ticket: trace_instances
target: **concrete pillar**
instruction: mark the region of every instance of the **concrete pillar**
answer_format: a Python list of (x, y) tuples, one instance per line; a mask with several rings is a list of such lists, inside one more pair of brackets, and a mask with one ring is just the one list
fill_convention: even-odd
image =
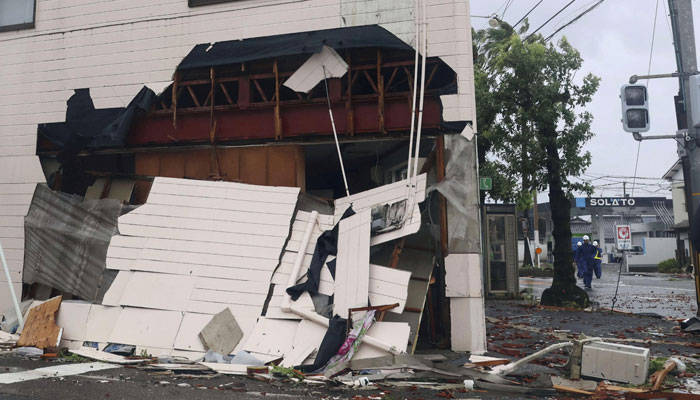
[(460, 135), (445, 135), (445, 177), (459, 184), (459, 190), (451, 196), (447, 196), (448, 242), (449, 255), (445, 258), (446, 278), (446, 295), (450, 300), (451, 342), (453, 351), (468, 351), (474, 354), (483, 354), (486, 350), (485, 307), (483, 293), (481, 245), (481, 225), (479, 207), (479, 190), (477, 174), (476, 139), (469, 140)]

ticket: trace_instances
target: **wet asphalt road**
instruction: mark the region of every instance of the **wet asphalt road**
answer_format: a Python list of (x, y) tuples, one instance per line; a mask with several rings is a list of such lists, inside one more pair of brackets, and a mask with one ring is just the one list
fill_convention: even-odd
[[(675, 319), (684, 319), (695, 315), (697, 311), (694, 280), (688, 277), (669, 274), (651, 273), (623, 273), (621, 276), (615, 309), (636, 313), (654, 313)], [(594, 279), (592, 284), (593, 290), (588, 291), (591, 301), (599, 303), (599, 307), (610, 308), (615, 294), (619, 270), (617, 264), (611, 265), (604, 265), (601, 279)], [(543, 291), (551, 285), (552, 278), (534, 278), (520, 277), (520, 289), (531, 289), (533, 295), (540, 298)], [(578, 279), (579, 286), (583, 288), (583, 281)]]

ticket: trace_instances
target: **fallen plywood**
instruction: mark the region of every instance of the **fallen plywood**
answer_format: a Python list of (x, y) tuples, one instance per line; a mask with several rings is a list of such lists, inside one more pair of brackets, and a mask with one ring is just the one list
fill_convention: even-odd
[(334, 296), (334, 313), (348, 319), (348, 309), (367, 306), (369, 294), (369, 261), (371, 210), (367, 209), (339, 222), (338, 248)]
[(207, 350), (212, 350), (221, 354), (227, 354), (231, 353), (243, 337), (243, 333), (235, 318), (229, 309), (225, 309), (214, 316), (211, 320), (202, 330), (198, 335)]
[(36, 307), (30, 309), (21, 335), (17, 345), (20, 347), (36, 347), (42, 349), (49, 347), (57, 347), (60, 341), (62, 330), (56, 323), (56, 315), (62, 302), (62, 296), (58, 296), (47, 301)]
[(130, 359), (119, 355), (106, 352), (94, 348), (88, 347), (81, 347), (76, 350), (70, 350), (71, 353), (76, 354), (83, 357), (92, 359), (94, 360), (123, 365), (134, 364), (138, 364), (143, 363), (147, 359)]
[(119, 368), (118, 365), (96, 362), (91, 363), (80, 363), (60, 365), (13, 373), (6, 373), (0, 374), (0, 384), (9, 384), (47, 378), (57, 378), (67, 376), (79, 375), (90, 372), (94, 372), (109, 369)]

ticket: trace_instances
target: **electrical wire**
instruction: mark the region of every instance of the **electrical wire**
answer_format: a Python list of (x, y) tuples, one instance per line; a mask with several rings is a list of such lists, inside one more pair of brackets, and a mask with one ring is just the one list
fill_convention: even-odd
[[(647, 75), (650, 75), (651, 68), (653, 56), (653, 53), (655, 38), (656, 29), (659, 4), (659, 0), (657, 0), (656, 3), (652, 33), (651, 45), (650, 50), (649, 58)], [(649, 85), (649, 78), (648, 80), (647, 78), (646, 83), (647, 89)], [(641, 144), (641, 141), (638, 143)]]
[(510, 6), (512, 4), (513, 0), (508, 0), (502, 13), (500, 18), (502, 21), (505, 17), (506, 12)]
[(584, 11), (574, 18), (556, 30), (550, 35), (545, 39), (545, 42), (550, 40), (551, 39), (558, 33), (567, 27), (573, 24), (585, 15), (590, 12), (604, 2), (606, 0), (599, 0), (599, 1), (589, 8)]
[(567, 8), (577, 0), (572, 0), (568, 3), (561, 9), (541, 25), (534, 31), (527, 36), (524, 40), (525, 41), (526, 41), (535, 34), (552, 20), (556, 17)]
[(323, 67), (324, 77), (324, 81), (326, 92), (326, 96), (328, 105), (328, 109), (333, 131), (335, 142), (342, 174), (346, 193), (348, 197), (350, 196), (346, 174), (344, 167), (341, 150), (339, 145), (339, 141), (337, 133), (329, 95), (328, 82), (325, 65)]
[(517, 26), (520, 23), (532, 13), (543, 1), (544, 0), (539, 0), (539, 2), (534, 6), (519, 20), (513, 25), (513, 27)]

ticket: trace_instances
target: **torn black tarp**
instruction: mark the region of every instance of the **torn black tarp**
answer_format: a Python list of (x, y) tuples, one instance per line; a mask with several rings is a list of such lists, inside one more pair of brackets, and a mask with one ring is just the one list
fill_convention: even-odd
[(123, 147), (137, 110), (147, 110), (156, 98), (155, 92), (144, 86), (126, 107), (102, 109), (96, 109), (88, 89), (76, 89), (74, 94), (67, 100), (66, 122), (40, 124), (38, 128), (38, 134), (56, 145), (60, 148), (59, 159), (62, 162), (73, 157), (86, 148)]
[(320, 53), (324, 45), (336, 50), (345, 49), (370, 47), (377, 48), (391, 48), (401, 50), (413, 50), (410, 46), (390, 32), (377, 25), (355, 27), (340, 28), (262, 37), (242, 40), (234, 40), (197, 45), (183, 60), (178, 66), (178, 70), (212, 67), (292, 55)]
[(27, 284), (40, 283), (89, 301), (99, 303), (116, 275), (117, 271), (105, 269), (106, 254), (112, 236), (117, 233), (117, 218), (129, 208), (116, 199), (87, 200), (82, 197), (53, 191), (43, 184), (38, 184), (36, 188), (25, 222), (25, 249), (23, 282)]
[[(337, 255), (337, 246), (339, 225), (339, 221), (332, 230), (329, 230), (320, 235), (317, 241), (311, 263), (307, 273), (307, 280), (300, 284), (287, 288), (286, 291), (295, 302), (306, 290), (312, 295), (318, 294), (321, 271), (323, 266), (326, 262), (328, 255)], [(355, 214), (351, 207), (348, 207), (341, 217), (342, 220)], [(335, 275), (335, 268), (333, 268), (332, 274)]]

